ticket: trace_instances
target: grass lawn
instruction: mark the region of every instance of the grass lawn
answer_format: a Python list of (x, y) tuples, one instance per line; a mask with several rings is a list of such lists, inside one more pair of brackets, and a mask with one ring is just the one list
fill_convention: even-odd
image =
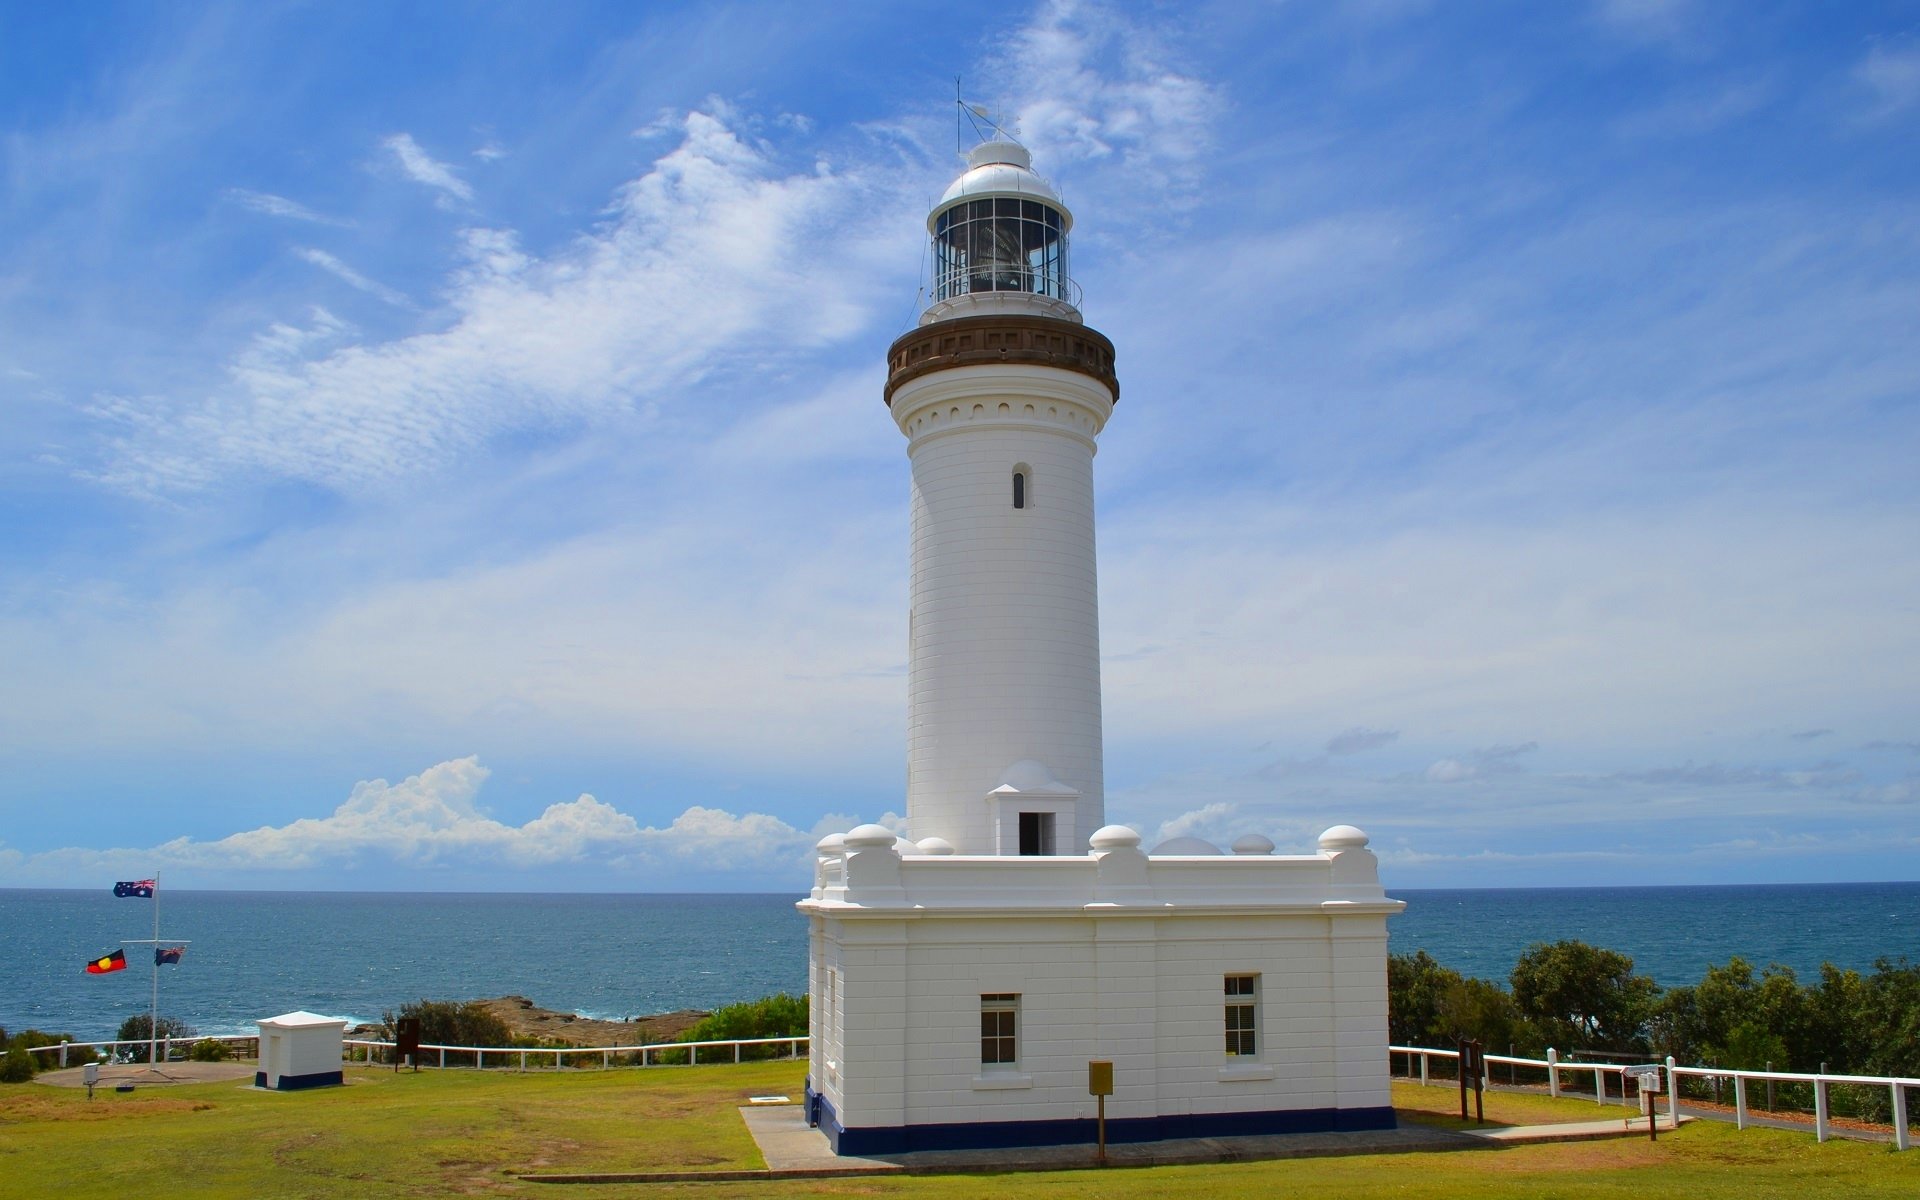
[[(1481, 1151), (1025, 1175), (875, 1178), (789, 1182), (552, 1186), (518, 1182), (519, 1172), (755, 1167), (763, 1165), (734, 1108), (748, 1095), (801, 1090), (804, 1063), (778, 1062), (735, 1066), (551, 1073), (349, 1070), (349, 1087), (291, 1094), (265, 1094), (231, 1083), (144, 1088), (128, 1096), (26, 1084), (0, 1087), (0, 1198), (167, 1196), (258, 1198), (518, 1195), (574, 1200), (691, 1193), (710, 1198), (761, 1196), (900, 1196), (1189, 1197), (1201, 1200), (1259, 1194), (1336, 1198), (1359, 1197), (1635, 1197), (1651, 1193), (1699, 1200), (1920, 1195), (1920, 1153), (1840, 1141), (1820, 1145), (1807, 1135), (1699, 1122), (1650, 1144), (1644, 1138)], [(1487, 1117), (1511, 1124), (1588, 1120), (1622, 1111), (1580, 1101), (1490, 1092)], [(1447, 1089), (1396, 1084), (1395, 1099), (1409, 1120), (1445, 1122), (1458, 1099)]]

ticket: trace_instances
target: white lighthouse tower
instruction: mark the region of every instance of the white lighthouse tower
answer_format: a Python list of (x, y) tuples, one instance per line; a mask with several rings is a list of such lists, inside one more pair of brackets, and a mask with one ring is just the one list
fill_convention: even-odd
[(912, 841), (939, 839), (961, 854), (1076, 853), (1104, 822), (1099, 654), (1092, 464), (1098, 438), (1119, 394), (1111, 342), (1082, 323), (1067, 270), (1072, 216), (1051, 186), (1033, 172), (1027, 150), (1007, 140), (979, 145), (927, 220), (935, 251), (932, 301), (917, 329), (892, 344), (886, 398), (913, 462), (907, 814)]
[(927, 219), (936, 262), (931, 301), (918, 326), (891, 345), (886, 398), (913, 470), (907, 837), (872, 823), (819, 842), (813, 891), (797, 906), (809, 918), (811, 1026), (808, 1114), (841, 1154), (1093, 1142), (1089, 1063), (1112, 1064), (1107, 1136), (1115, 1142), (1389, 1126), (1385, 919), (1403, 906), (1383, 894), (1365, 833), (1345, 824), (1326, 830), (1315, 852), (1283, 856), (1261, 835), (1240, 836), (1228, 851), (1191, 837), (1144, 851), (1138, 831), (1105, 823), (1092, 462), (1119, 393), (1112, 343), (1084, 324), (1067, 267), (1072, 215), (1015, 142), (983, 143)]

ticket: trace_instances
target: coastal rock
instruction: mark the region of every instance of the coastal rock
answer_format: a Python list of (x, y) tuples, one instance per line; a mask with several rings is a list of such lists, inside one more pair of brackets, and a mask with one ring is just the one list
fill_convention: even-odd
[(487, 1011), (500, 1018), (517, 1037), (528, 1037), (550, 1042), (587, 1047), (631, 1046), (672, 1041), (709, 1014), (703, 1011), (687, 1010), (637, 1017), (623, 1021), (593, 1019), (540, 1007), (526, 996), (510, 995), (478, 1001)]

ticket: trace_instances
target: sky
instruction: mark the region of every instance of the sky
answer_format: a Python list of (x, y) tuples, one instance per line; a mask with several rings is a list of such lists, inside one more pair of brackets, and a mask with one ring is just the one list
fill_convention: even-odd
[(0, 886), (91, 887), (157, 874), (168, 887), (414, 890), (803, 891), (814, 840), (904, 808), (908, 460), (881, 399), (885, 350), (924, 306), (926, 212), (962, 166), (954, 82), (1017, 133), (1076, 214), (1072, 265), (1088, 322), (1115, 342), (1123, 394), (1096, 458), (1108, 817), (1157, 839), (1262, 832), (1293, 853), (1338, 822), (1369, 832), (1388, 888), (1916, 879), (1920, 839), (1920, 4), (1632, 0), (1223, 4), (857, 4), (0, 4)]

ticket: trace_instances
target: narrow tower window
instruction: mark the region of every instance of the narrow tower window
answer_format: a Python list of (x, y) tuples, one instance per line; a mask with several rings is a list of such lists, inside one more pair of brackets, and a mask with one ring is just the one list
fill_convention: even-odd
[(1013, 508), (1018, 509), (1025, 509), (1027, 505), (1027, 473), (1021, 469), (1016, 469), (1012, 476), (1012, 488)]

